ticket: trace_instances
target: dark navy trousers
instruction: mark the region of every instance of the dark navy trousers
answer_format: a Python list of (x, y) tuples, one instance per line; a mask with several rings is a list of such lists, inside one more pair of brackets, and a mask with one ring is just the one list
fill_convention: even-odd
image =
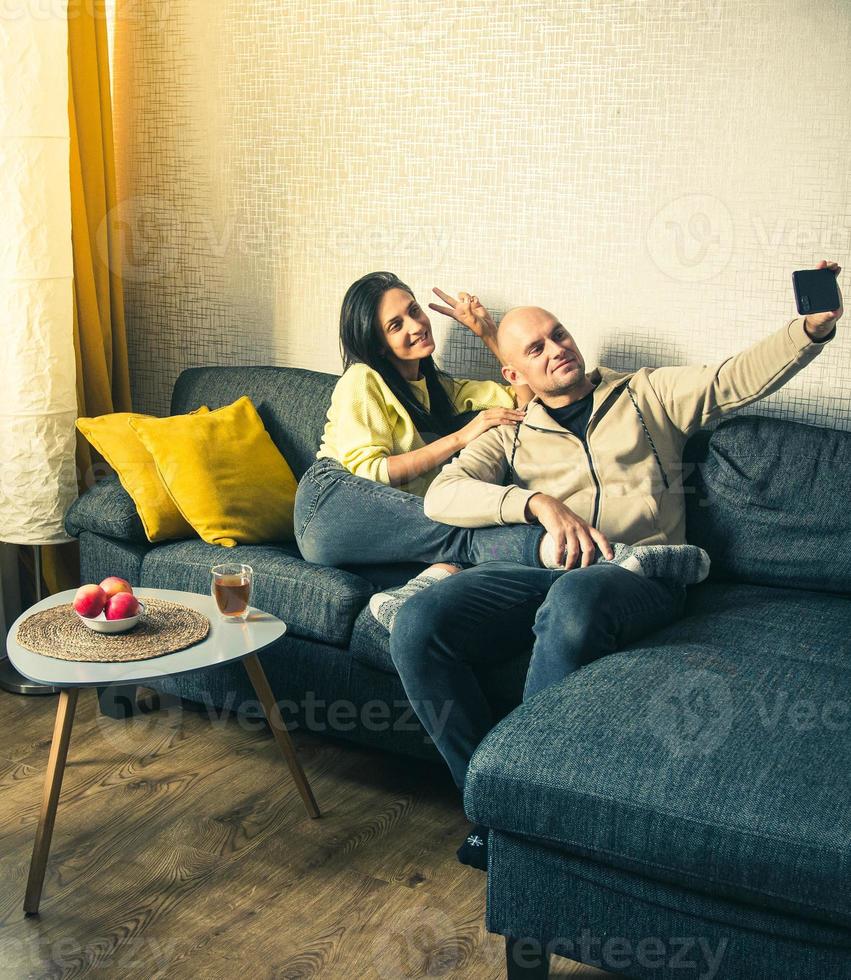
[(495, 721), (474, 669), (514, 658), (532, 645), (532, 655), (525, 683), (523, 701), (589, 663), (673, 621), (683, 613), (686, 586), (672, 580), (646, 577), (609, 563), (562, 571), (525, 567), (509, 562), (493, 561), (464, 570), (416, 594), (399, 609), (391, 636), (391, 655), (412, 706), (449, 767), (456, 785), (462, 793), (469, 759)]

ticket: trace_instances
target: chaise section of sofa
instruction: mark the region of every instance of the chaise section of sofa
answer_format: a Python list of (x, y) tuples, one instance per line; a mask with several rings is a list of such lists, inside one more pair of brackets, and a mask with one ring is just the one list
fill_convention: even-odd
[(489, 733), (471, 760), (463, 801), (469, 817), (491, 828), (487, 928), (508, 938), (509, 975), (546, 976), (546, 951), (638, 978), (719, 977), (741, 980), (851, 976), (851, 789), (848, 761), (851, 744), (851, 515), (846, 503), (851, 477), (851, 433), (752, 416), (739, 416), (693, 438), (688, 445), (687, 530), (689, 541), (706, 547), (714, 562), (709, 580), (690, 590), (683, 619), (579, 671), (522, 704)]

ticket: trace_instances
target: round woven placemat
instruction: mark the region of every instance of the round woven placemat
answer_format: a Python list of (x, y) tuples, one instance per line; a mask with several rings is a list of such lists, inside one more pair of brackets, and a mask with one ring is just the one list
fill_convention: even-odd
[(209, 632), (210, 622), (204, 614), (181, 604), (165, 600), (147, 598), (142, 600), (145, 606), (145, 613), (136, 626), (124, 633), (106, 634), (94, 632), (81, 621), (70, 603), (60, 605), (32, 614), (19, 625), (15, 639), (19, 645), (39, 654), (61, 660), (99, 662), (123, 662), (147, 659), (184, 649), (204, 639)]

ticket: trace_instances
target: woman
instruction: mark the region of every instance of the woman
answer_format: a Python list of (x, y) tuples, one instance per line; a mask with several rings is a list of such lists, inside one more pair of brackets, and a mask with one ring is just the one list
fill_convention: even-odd
[[(374, 596), (369, 608), (389, 630), (399, 604), (420, 589), (466, 566), (490, 560), (512, 561), (536, 567), (556, 567), (547, 560), (548, 538), (539, 524), (468, 529), (439, 524), (424, 516), (422, 498), (441, 466), (480, 434), (497, 425), (518, 425), (532, 392), (524, 387), (516, 390), (490, 381), (456, 380), (437, 368), (432, 357), (435, 347), (429, 319), (408, 286), (390, 272), (375, 272), (358, 279), (345, 294), (340, 317), (340, 341), (345, 370), (334, 390), (318, 458), (300, 481), (295, 504), (295, 535), (306, 560), (327, 565), (421, 562), (434, 564), (397, 592)], [(457, 300), (438, 289), (434, 291), (449, 306), (429, 305), (472, 331), (499, 360), (495, 324), (476, 297), (462, 292)], [(588, 526), (586, 530), (605, 558), (618, 560), (626, 546), (611, 546), (601, 531)]]
[[(539, 551), (544, 529), (534, 525), (473, 529), (452, 527), (431, 521), (423, 514), (422, 497), (441, 466), (472, 440), (495, 425), (514, 425), (524, 417), (521, 409), (531, 395), (527, 388), (517, 391), (492, 381), (456, 380), (438, 369), (432, 357), (435, 346), (428, 317), (408, 287), (392, 273), (378, 272), (363, 277), (348, 289), (341, 308), (340, 341), (345, 370), (334, 391), (317, 460), (300, 481), (295, 507), (296, 540), (306, 560), (328, 565), (410, 562), (440, 563), (435, 572), (450, 573), (460, 566), (496, 559), (509, 560), (540, 567)], [(469, 328), (498, 358), (495, 324), (477, 298), (463, 293), (458, 301), (435, 289), (450, 307), (431, 306)]]

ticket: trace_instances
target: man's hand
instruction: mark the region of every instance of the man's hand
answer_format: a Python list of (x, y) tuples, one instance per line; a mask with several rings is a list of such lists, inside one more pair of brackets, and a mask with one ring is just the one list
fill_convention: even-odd
[(481, 304), (478, 297), (462, 291), (457, 300), (450, 295), (435, 287), (432, 291), (450, 306), (442, 306), (435, 303), (429, 303), (429, 308), (444, 315), (448, 316), (467, 328), (476, 336), (485, 341), (489, 337), (496, 338), (496, 325), (486, 308)]
[[(805, 331), (811, 339), (818, 341), (824, 338), (831, 333), (836, 322), (842, 317), (844, 311), (841, 292), (838, 287), (840, 302), (838, 310), (809, 315), (805, 316), (804, 327)], [(838, 263), (822, 260), (816, 268), (819, 269), (830, 268), (837, 277), (841, 269)]]
[(535, 493), (528, 501), (526, 507), (527, 517), (535, 517), (554, 540), (556, 557), (566, 555), (564, 565), (565, 569), (573, 568), (581, 551), (582, 557), (581, 567), (587, 567), (595, 562), (597, 545), (605, 558), (611, 560), (615, 555), (606, 537), (602, 532), (588, 524), (556, 498), (542, 493)]

